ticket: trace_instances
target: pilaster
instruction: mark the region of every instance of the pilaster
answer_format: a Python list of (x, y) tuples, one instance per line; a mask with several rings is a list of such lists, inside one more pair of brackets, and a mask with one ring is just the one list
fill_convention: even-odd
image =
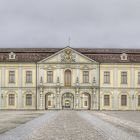
[(42, 110), (44, 109), (43, 104), (43, 87), (40, 87), (40, 105), (39, 109)]
[(75, 99), (74, 104), (75, 102), (75, 109), (79, 109), (80, 107), (79, 92), (79, 87), (76, 87)]
[(18, 82), (19, 80), (18, 87), (19, 87), (18, 90), (18, 109), (19, 109), (23, 108), (23, 104), (22, 93), (22, 88), (21, 90), (22, 84), (22, 69), (21, 65), (19, 65), (18, 70)]

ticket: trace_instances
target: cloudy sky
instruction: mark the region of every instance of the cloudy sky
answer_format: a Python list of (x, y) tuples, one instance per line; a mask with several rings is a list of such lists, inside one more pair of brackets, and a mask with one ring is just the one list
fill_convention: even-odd
[(70, 36), (71, 40), (71, 47), (84, 47), (91, 48), (104, 47), (111, 48), (115, 47), (122, 48), (140, 48), (140, 0), (0, 0), (0, 47), (62, 47), (68, 46), (68, 42)]

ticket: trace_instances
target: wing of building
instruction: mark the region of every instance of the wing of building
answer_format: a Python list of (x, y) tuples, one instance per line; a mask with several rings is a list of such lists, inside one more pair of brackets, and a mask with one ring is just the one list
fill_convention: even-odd
[(64, 48), (1, 48), (0, 51), (0, 109), (44, 109), (74, 109), (109, 110), (140, 110), (140, 49), (106, 49), (108, 48), (94, 49), (80, 48), (74, 49), (70, 47)]

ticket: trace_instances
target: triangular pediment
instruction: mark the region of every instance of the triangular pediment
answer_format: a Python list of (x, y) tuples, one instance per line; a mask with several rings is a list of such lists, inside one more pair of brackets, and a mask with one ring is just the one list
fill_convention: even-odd
[(39, 63), (97, 63), (97, 62), (80, 53), (73, 49), (69, 47), (67, 47), (54, 54), (38, 62)]

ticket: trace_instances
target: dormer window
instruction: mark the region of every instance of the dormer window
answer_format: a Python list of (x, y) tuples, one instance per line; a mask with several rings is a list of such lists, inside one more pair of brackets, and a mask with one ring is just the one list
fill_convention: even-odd
[(125, 53), (123, 53), (120, 55), (121, 59), (122, 60), (127, 60), (127, 54)]
[(15, 53), (11, 52), (10, 54), (9, 52), (9, 59), (15, 59), (16, 56)]

